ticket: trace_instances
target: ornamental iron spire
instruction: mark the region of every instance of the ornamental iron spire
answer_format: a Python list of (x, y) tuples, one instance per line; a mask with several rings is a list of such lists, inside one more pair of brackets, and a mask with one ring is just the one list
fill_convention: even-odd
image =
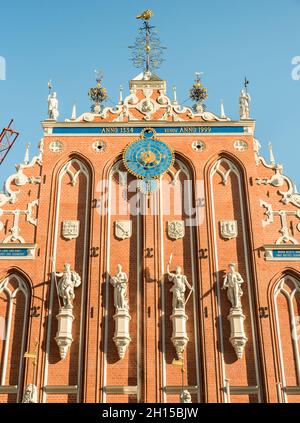
[(97, 85), (96, 86), (89, 89), (88, 94), (90, 98), (94, 103), (91, 107), (92, 112), (96, 113), (97, 114), (101, 112), (101, 103), (105, 101), (107, 98), (107, 90), (103, 87), (102, 86), (103, 73), (100, 69), (94, 71), (95, 73)]
[(207, 89), (203, 86), (201, 79), (203, 72), (195, 72), (195, 80), (193, 85), (191, 89), (190, 88), (189, 96), (191, 100), (195, 102), (194, 106), (192, 107), (196, 110), (195, 111), (199, 113), (203, 113), (204, 112), (206, 107), (204, 102), (208, 97)]
[(143, 21), (143, 25), (139, 28), (137, 37), (134, 44), (128, 47), (132, 50), (132, 55), (131, 59), (135, 67), (143, 69), (144, 73), (149, 75), (153, 69), (159, 68), (163, 61), (163, 51), (167, 48), (162, 46), (156, 30), (156, 26), (151, 26), (149, 21), (153, 15), (153, 13), (149, 8), (136, 17), (136, 19), (140, 19)]

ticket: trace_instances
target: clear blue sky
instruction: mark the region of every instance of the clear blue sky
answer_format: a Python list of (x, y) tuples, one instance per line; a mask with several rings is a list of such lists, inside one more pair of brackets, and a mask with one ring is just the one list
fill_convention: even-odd
[(300, 82), (292, 79), (292, 58), (300, 55), (300, 0), (252, 0), (248, 2), (237, 0), (215, 0), (211, 2), (198, 0), (116, 0), (112, 1), (72, 0), (16, 0), (1, 2), (1, 23), (0, 56), (5, 57), (7, 64), (7, 81), (0, 81), (0, 127), (4, 126), (12, 116), (21, 135), (0, 171), (0, 184), (14, 169), (14, 164), (23, 159), (26, 142), (31, 142), (33, 153), (42, 135), (40, 123), (47, 115), (47, 81), (52, 78), (60, 103), (60, 120), (70, 116), (72, 105), (76, 101), (79, 114), (89, 110), (90, 104), (87, 94), (88, 89), (94, 82), (94, 69), (101, 67), (104, 72), (104, 84), (113, 103), (117, 101), (119, 84), (123, 85), (128, 93), (128, 81), (138, 73), (129, 60), (130, 54), (128, 47), (134, 40), (139, 22), (135, 20), (136, 14), (149, 7), (156, 13), (153, 22), (158, 28), (162, 43), (167, 46), (166, 59), (158, 74), (168, 82), (169, 94), (173, 84), (177, 85), (178, 97), (182, 102), (187, 99), (187, 92), (193, 80), (194, 72), (199, 70), (205, 73), (203, 81), (209, 92), (208, 109), (218, 113), (220, 99), (224, 98), (226, 113), (234, 119), (238, 117), (238, 97), (245, 74), (251, 82), (249, 89), (252, 99), (252, 117), (257, 120), (256, 135), (263, 145), (263, 152), (267, 153), (267, 143), (272, 142), (277, 160), (284, 165), (285, 173), (291, 176), (300, 187), (299, 163), (300, 149)]

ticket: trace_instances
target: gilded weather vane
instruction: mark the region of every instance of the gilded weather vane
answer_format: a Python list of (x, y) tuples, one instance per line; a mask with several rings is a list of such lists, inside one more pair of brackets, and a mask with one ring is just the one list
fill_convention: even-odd
[(163, 61), (163, 50), (166, 48), (162, 46), (155, 27), (150, 25), (150, 20), (154, 13), (149, 9), (147, 9), (135, 18), (143, 20), (143, 25), (139, 28), (138, 35), (133, 46), (128, 47), (132, 50), (132, 61), (135, 67), (143, 69), (145, 73), (150, 73), (153, 69), (157, 69), (161, 65)]

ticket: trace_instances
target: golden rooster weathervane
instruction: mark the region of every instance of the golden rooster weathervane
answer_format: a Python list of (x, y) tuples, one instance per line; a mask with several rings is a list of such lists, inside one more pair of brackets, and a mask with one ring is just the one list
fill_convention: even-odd
[(136, 16), (136, 19), (148, 20), (154, 15), (152, 11), (153, 10), (148, 9), (144, 11), (140, 14), (141, 15)]

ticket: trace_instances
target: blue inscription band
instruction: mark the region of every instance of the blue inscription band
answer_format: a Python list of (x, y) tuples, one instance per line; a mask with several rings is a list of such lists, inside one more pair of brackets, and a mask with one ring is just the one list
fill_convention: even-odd
[[(232, 133), (245, 134), (244, 126), (206, 126), (192, 127), (153, 127), (157, 134), (209, 134)], [(51, 129), (53, 134), (117, 134), (121, 135), (140, 134), (143, 127), (55, 127)]]
[(27, 249), (0, 249), (0, 256), (3, 257), (27, 257), (29, 254), (29, 250)]
[(300, 250), (273, 250), (273, 258), (299, 258), (300, 260)]

